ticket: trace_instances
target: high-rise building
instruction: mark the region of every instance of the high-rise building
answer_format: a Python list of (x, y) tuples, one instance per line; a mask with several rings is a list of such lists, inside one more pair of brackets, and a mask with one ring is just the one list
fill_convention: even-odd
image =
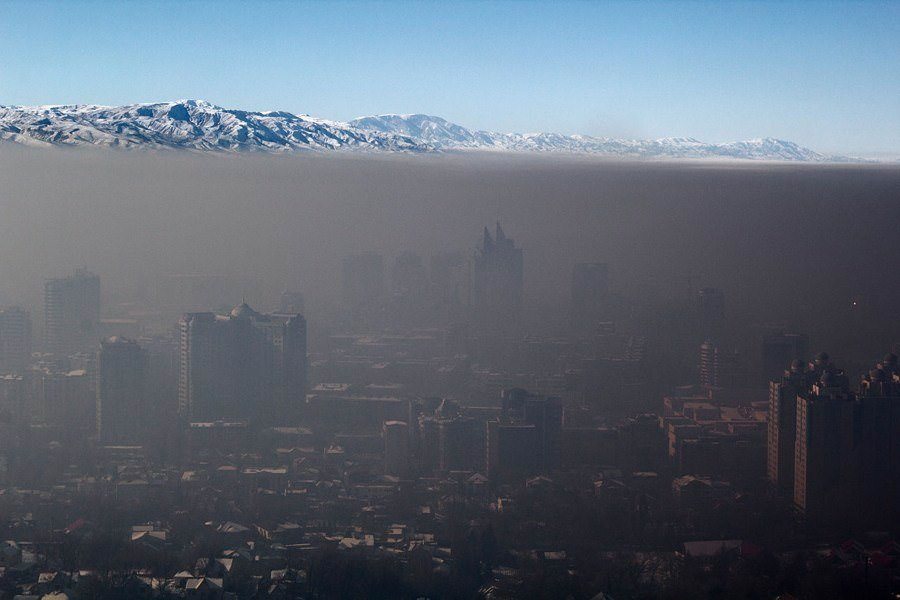
[(44, 324), (45, 346), (47, 351), (63, 355), (84, 350), (93, 350), (99, 341), (98, 332), (100, 313), (100, 278), (85, 269), (76, 269), (74, 276), (46, 280), (44, 290)]
[(484, 228), (482, 244), (474, 259), (472, 298), (474, 305), (481, 319), (490, 319), (495, 322), (506, 322), (520, 314), (523, 300), (523, 273), (524, 263), (522, 250), (516, 247), (512, 239), (506, 237), (498, 222), (493, 238), (488, 229)]
[(145, 353), (136, 341), (127, 338), (111, 337), (101, 342), (97, 363), (97, 388), (96, 411), (97, 436), (101, 443), (112, 444), (139, 444), (145, 439), (148, 413), (146, 401), (145, 373), (146, 365)]
[[(816, 521), (853, 518), (858, 524), (868, 527), (890, 527), (900, 522), (900, 405), (900, 379), (896, 355), (890, 354), (862, 379), (858, 392), (851, 391), (847, 376), (833, 366), (827, 354), (820, 353), (806, 371), (796, 360), (780, 382), (772, 382), (770, 389), (768, 460), (768, 479), (782, 491), (792, 495), (795, 506), (808, 518)], [(795, 421), (793, 467), (787, 459), (792, 417)], [(795, 413), (791, 412), (791, 396), (795, 398)], [(793, 471), (793, 483), (789, 483), (791, 467)]]
[(806, 365), (800, 360), (794, 359), (790, 367), (779, 380), (771, 381), (769, 387), (769, 402), (767, 424), (767, 475), (770, 482), (779, 492), (789, 497), (793, 497), (794, 476), (794, 459), (797, 424), (796, 420), (797, 398), (808, 393), (812, 383), (811, 372), (806, 370)]
[(179, 386), (179, 412), (184, 420), (205, 421), (221, 419), (243, 419), (261, 423), (293, 422), (297, 420), (305, 399), (307, 370), (306, 339), (306, 322), (301, 314), (260, 314), (245, 304), (241, 304), (225, 316), (211, 313), (188, 313), (180, 319), (181, 351)]
[(845, 466), (852, 456), (854, 442), (853, 429), (854, 398), (849, 388), (849, 381), (846, 375), (830, 363), (827, 356), (823, 354), (817, 360), (815, 367), (817, 379), (806, 396), (797, 396), (796, 420), (797, 424), (795, 445), (794, 484), (793, 496), (795, 506), (809, 518), (818, 519), (828, 518), (836, 514), (847, 504), (850, 483)]
[(596, 324), (609, 319), (609, 271), (606, 263), (578, 263), (573, 267), (571, 286), (571, 294), (572, 326), (590, 332)]
[(407, 422), (392, 420), (383, 422), (384, 460), (385, 474), (400, 477), (405, 477), (409, 475), (410, 460), (409, 443), (409, 431)]
[(30, 361), (32, 336), (32, 326), (30, 314), (21, 307), (14, 306), (0, 310), (0, 374), (23, 374)]
[(889, 354), (861, 381), (856, 414), (856, 465), (854, 472), (858, 478), (860, 498), (871, 508), (870, 513), (883, 515), (884, 521), (880, 525), (900, 523), (900, 372), (896, 355)]
[(731, 388), (740, 387), (743, 381), (739, 354), (735, 351), (728, 351), (710, 340), (706, 340), (700, 348), (699, 380), (701, 385), (708, 387), (716, 387)]

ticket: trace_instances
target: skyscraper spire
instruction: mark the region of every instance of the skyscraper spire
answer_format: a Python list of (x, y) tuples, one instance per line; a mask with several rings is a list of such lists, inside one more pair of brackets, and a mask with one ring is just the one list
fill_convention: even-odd
[(484, 226), (483, 237), (483, 241), (482, 252), (489, 252), (493, 245), (493, 240), (490, 233), (488, 228)]
[(496, 223), (496, 241), (499, 243), (505, 241), (506, 237), (503, 231), (499, 219)]

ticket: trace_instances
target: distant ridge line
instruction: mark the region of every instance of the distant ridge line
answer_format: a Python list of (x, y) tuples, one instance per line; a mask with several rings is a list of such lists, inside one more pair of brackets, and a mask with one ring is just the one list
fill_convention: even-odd
[(170, 102), (134, 104), (120, 106), (76, 105), (0, 106), (0, 141), (41, 146), (93, 146), (133, 149), (178, 149), (213, 152), (251, 152), (274, 153), (337, 151), (421, 153), (484, 151), (536, 154), (575, 154), (626, 158), (691, 159), (723, 159), (804, 162), (862, 162), (852, 158), (824, 155), (786, 140), (763, 138), (726, 143), (706, 143), (691, 137), (648, 140), (622, 139), (551, 133), (502, 133), (469, 129), (439, 117), (422, 114), (390, 114), (360, 117), (347, 123), (281, 111), (252, 111), (224, 108), (203, 100), (182, 99)]

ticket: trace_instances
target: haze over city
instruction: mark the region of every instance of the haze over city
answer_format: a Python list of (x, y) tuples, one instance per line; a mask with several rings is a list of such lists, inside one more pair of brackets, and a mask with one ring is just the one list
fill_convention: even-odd
[(900, 593), (900, 289), (894, 265), (900, 252), (900, 9), (880, 2), (315, 3), (166, 2), (0, 3), (0, 598), (135, 598), (272, 599), (278, 598), (895, 599)]

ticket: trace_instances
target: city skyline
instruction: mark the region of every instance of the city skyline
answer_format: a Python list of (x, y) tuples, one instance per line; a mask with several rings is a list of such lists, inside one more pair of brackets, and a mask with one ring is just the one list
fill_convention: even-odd
[[(265, 4), (266, 9), (234, 3), (87, 3), (71, 13), (58, 4), (5, 3), (0, 26), (2, 105), (90, 103), (121, 104), (195, 98), (253, 110), (286, 110), (343, 120), (383, 113), (427, 113), (476, 129), (516, 132), (538, 131), (630, 138), (693, 137), (713, 142), (769, 137), (787, 139), (829, 154), (900, 156), (900, 122), (895, 100), (900, 94), (900, 82), (889, 58), (900, 53), (900, 9), (893, 3), (620, 3), (509, 3)], [(269, 27), (275, 14), (284, 28)], [(305, 33), (298, 39), (289, 32), (299, 28)], [(64, 51), (77, 43), (79, 52)]]
[(0, 1), (0, 568), (0, 600), (287, 600), (291, 599), (580, 600), (899, 600), (900, 596), (900, 288), (893, 265), (900, 252), (900, 4), (874, 1), (685, 2), (411, 1), (152, 0)]

